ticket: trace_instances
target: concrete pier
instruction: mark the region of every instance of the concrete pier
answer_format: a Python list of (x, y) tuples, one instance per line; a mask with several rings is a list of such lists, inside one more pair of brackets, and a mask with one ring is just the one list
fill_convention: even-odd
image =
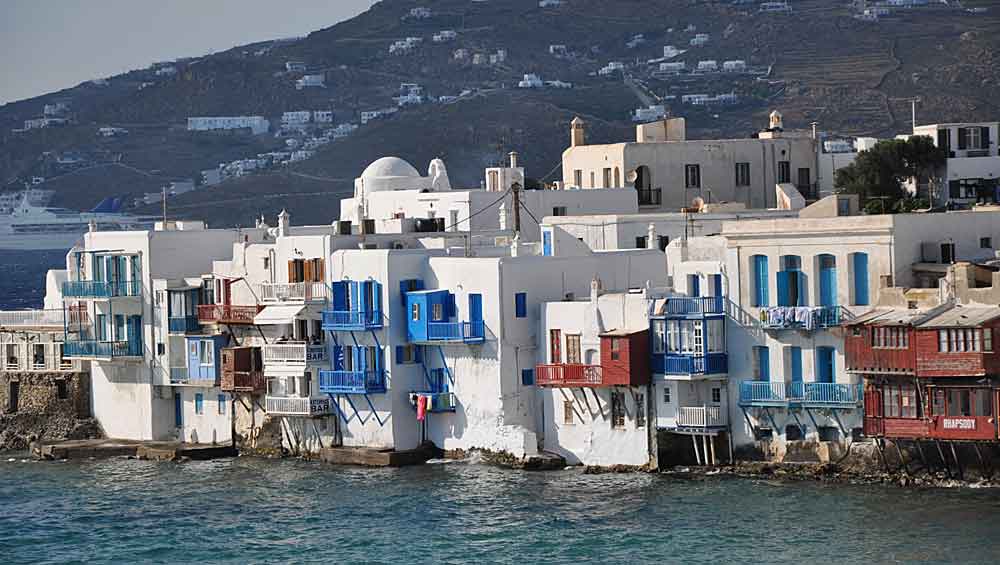
[(163, 441), (141, 441), (106, 439), (92, 439), (51, 442), (37, 442), (31, 445), (31, 454), (33, 458), (41, 460), (63, 460), (98, 459), (127, 456), (150, 460), (177, 460), (183, 458), (199, 460), (236, 456), (236, 450), (231, 446), (210, 445)]
[(442, 456), (442, 451), (432, 444), (425, 444), (413, 450), (403, 450), (344, 447), (337, 447), (325, 448), (320, 451), (319, 458), (322, 462), (341, 465), (351, 465), (375, 467), (401, 467), (422, 464), (431, 459)]

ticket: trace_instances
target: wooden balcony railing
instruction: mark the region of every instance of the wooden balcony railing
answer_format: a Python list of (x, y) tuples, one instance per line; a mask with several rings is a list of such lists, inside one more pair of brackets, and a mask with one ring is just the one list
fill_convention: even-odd
[(250, 306), (226, 305), (198, 305), (198, 319), (201, 323), (238, 324), (253, 324), (255, 316), (263, 309), (263, 306), (254, 305)]
[(549, 364), (536, 366), (536, 386), (566, 387), (594, 387), (603, 385), (603, 370), (601, 366), (597, 365), (571, 364)]

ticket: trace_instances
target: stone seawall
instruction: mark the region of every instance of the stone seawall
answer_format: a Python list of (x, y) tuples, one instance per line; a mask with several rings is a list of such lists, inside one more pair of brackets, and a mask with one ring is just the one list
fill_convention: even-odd
[(34, 441), (51, 441), (104, 437), (99, 425), (90, 415), (90, 374), (81, 372), (74, 373), (60, 372), (0, 372), (0, 450), (24, 450)]

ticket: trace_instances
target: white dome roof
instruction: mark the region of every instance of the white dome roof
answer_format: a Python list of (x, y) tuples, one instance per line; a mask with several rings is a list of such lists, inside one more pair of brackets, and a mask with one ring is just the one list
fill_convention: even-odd
[(370, 164), (363, 172), (361, 178), (367, 180), (371, 180), (383, 178), (396, 178), (400, 177), (419, 178), (420, 174), (413, 166), (401, 158), (391, 156), (381, 158)]

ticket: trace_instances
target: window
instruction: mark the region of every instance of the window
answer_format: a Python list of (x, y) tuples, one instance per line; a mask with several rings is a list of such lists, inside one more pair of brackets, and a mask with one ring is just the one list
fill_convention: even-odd
[(721, 387), (713, 387), (711, 390), (711, 402), (716, 403), (716, 404), (721, 403)]
[(751, 257), (751, 263), (753, 271), (753, 281), (754, 285), (752, 299), (752, 305), (758, 307), (764, 307), (769, 305), (768, 272), (768, 257), (764, 255), (755, 255)]
[(854, 304), (864, 306), (869, 305), (870, 300), (869, 293), (869, 282), (868, 253), (859, 252), (852, 254), (853, 280)]
[(837, 216), (851, 216), (851, 203), (850, 199), (846, 198), (837, 198)]
[(955, 257), (955, 244), (950, 242), (946, 243), (942, 243), (940, 246), (941, 254), (941, 264), (950, 264), (954, 263)]
[(694, 164), (687, 164), (685, 167), (685, 187), (689, 189), (692, 188), (701, 188), (700, 175), (700, 165)]
[(610, 348), (611, 352), (610, 354), (612, 360), (620, 360), (620, 338), (611, 338)]
[(753, 367), (754, 371), (753, 376), (756, 381), (770, 381), (769, 366), (769, 351), (767, 346), (755, 346), (753, 349), (754, 362)]
[(663, 404), (671, 404), (671, 389), (669, 385), (665, 385), (663, 391)]
[(561, 330), (557, 329), (550, 329), (550, 364), (560, 364), (562, 359), (561, 350)]
[(982, 237), (979, 244), (980, 248), (987, 249), (992, 249), (992, 242), (991, 237)]
[(777, 181), (779, 184), (784, 183), (790, 183), (791, 176), (790, 171), (790, 161), (778, 161), (778, 179)]
[(583, 171), (578, 169), (573, 171), (574, 177), (574, 186), (579, 187), (577, 188), (582, 188), (583, 182)]
[(566, 362), (569, 364), (581, 364), (581, 358), (580, 341), (581, 337), (579, 334), (575, 335), (566, 334)]
[(746, 187), (750, 186), (750, 162), (739, 162), (735, 164), (735, 183), (737, 187)]
[(199, 415), (203, 414), (204, 405), (204, 397), (202, 393), (195, 393), (195, 414)]
[(554, 206), (552, 209), (552, 216), (568, 216), (567, 206)]
[(619, 391), (611, 391), (611, 422), (613, 428), (621, 428), (625, 427), (625, 402), (624, 393)]
[(436, 303), (432, 305), (431, 321), (440, 321), (444, 319), (444, 305), (440, 303)]
[(652, 351), (655, 354), (663, 354), (665, 350), (666, 330), (666, 322), (663, 320), (654, 320), (652, 323), (653, 336)]
[(498, 171), (489, 171), (488, 176), (488, 185), (487, 189), (490, 191), (499, 191), (499, 180)]
[(533, 386), (535, 383), (534, 369), (522, 369), (521, 373), (522, 381), (522, 386)]
[(68, 385), (65, 379), (61, 379), (56, 381), (57, 393), (57, 399), (61, 400), (65, 400), (69, 398)]
[(646, 426), (645, 396), (641, 393), (637, 393), (635, 396), (636, 402), (636, 419), (635, 424), (636, 428), (642, 428)]
[(952, 353), (992, 351), (992, 329), (962, 328), (958, 329), (939, 329), (938, 346), (940, 353)]
[(515, 318), (525, 318), (527, 315), (526, 293), (522, 292), (515, 294)]
[(612, 168), (603, 168), (603, 187), (608, 188), (612, 187)]
[(960, 134), (960, 149), (968, 149), (973, 150), (984, 149), (983, 144), (982, 128), (978, 127), (971, 127), (967, 128), (963, 128), (965, 133), (965, 146), (963, 147), (961, 142), (963, 137)]
[(658, 240), (658, 247), (660, 251), (664, 251), (669, 244), (670, 240), (668, 236), (661, 235), (657, 236)]
[(563, 413), (563, 423), (566, 425), (571, 425), (575, 424), (575, 420), (574, 411), (575, 409), (573, 400), (564, 400), (563, 405), (564, 410)]
[(871, 334), (871, 345), (873, 348), (892, 349), (909, 349), (909, 332), (907, 327), (873, 327)]
[(200, 365), (214, 365), (214, 355), (213, 342), (208, 340), (200, 340), (198, 343), (198, 357)]
[(417, 362), (417, 346), (410, 344), (405, 345), (396, 346), (395, 353), (396, 363), (401, 364), (408, 364)]
[(711, 319), (706, 321), (707, 341), (707, 351), (710, 353), (726, 353), (725, 332), (725, 323), (724, 319)]
[(19, 406), (19, 393), (20, 383), (17, 381), (10, 381), (8, 384), (8, 396), (7, 413), (17, 413)]
[(420, 321), (420, 305), (416, 303), (412, 304), (411, 317), (412, 321)]
[(635, 245), (636, 249), (645, 249), (647, 246), (647, 236), (637, 236), (635, 239)]
[(592, 188), (596, 188), (596, 177), (595, 172), (591, 171), (590, 174), (590, 187)]
[(811, 172), (809, 168), (799, 168), (797, 172), (798, 176), (798, 180), (797, 187), (801, 192), (808, 192), (811, 187)]
[(218, 412), (219, 415), (226, 415), (226, 395), (220, 393), (217, 398)]
[(620, 170), (618, 167), (614, 167), (614, 187), (617, 188), (621, 186), (621, 177)]
[(993, 328), (985, 328), (982, 330), (983, 334), (983, 352), (993, 352)]

